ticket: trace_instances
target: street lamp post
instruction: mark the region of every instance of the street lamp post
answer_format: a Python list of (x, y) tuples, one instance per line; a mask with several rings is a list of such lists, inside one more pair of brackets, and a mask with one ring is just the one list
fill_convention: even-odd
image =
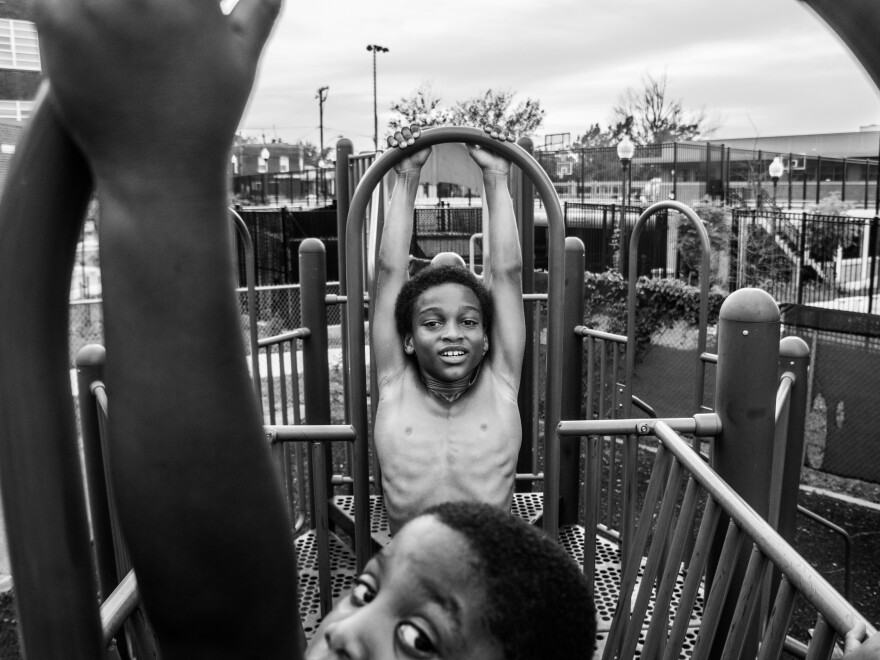
[(319, 159), (323, 157), (324, 144), (323, 125), (323, 105), (327, 97), (329, 86), (323, 86), (318, 88), (316, 97), (319, 101), (319, 136), (320, 144)]
[(378, 150), (378, 126), (377, 103), (376, 61), (376, 55), (380, 52), (385, 53), (390, 52), (388, 48), (375, 44), (371, 44), (366, 47), (366, 51), (371, 51), (373, 55), (373, 80), (374, 114), (374, 147), (377, 152)]
[(625, 277), (627, 276), (624, 252), (625, 232), (626, 208), (629, 204), (629, 194), (628, 178), (631, 160), (634, 154), (634, 145), (627, 135), (617, 144), (617, 153), (621, 163), (623, 175), (623, 180), (621, 202), (621, 210), (619, 223), (618, 236), (617, 255), (619, 272)]
[(263, 147), (259, 156), (258, 169), (263, 175), (262, 203), (266, 205), (266, 200), (268, 184), (268, 163), (270, 156), (269, 150), (265, 147)]
[(769, 172), (773, 185), (773, 208), (776, 209), (777, 203), (776, 204), (777, 196), (777, 184), (784, 171), (784, 166), (779, 156), (776, 156), (769, 166)]

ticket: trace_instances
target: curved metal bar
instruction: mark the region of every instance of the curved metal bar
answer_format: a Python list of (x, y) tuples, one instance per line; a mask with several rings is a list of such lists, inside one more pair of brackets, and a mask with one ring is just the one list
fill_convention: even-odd
[[(519, 145), (494, 139), (483, 130), (466, 127), (444, 127), (425, 130), (418, 139), (416, 149), (439, 144), (465, 142), (490, 149), (507, 158), (531, 179), (546, 208), (548, 219), (548, 258), (551, 265), (548, 286), (548, 337), (547, 374), (560, 374), (562, 360), (562, 299), (564, 280), (564, 225), (562, 209), (551, 180), (533, 157)], [(365, 344), (364, 319), (364, 271), (363, 230), (365, 212), (373, 190), (394, 165), (412, 153), (412, 149), (395, 148), (381, 154), (363, 176), (352, 197), (346, 227), (347, 303), (347, 331), (348, 355), (353, 356), (363, 352)], [(350, 385), (350, 419), (362, 441), (355, 444), (355, 515), (369, 517), (369, 509), (366, 395), (365, 389), (366, 375), (363, 359), (350, 359), (347, 368)], [(554, 429), (559, 420), (561, 407), (561, 379), (547, 378), (545, 429)], [(545, 474), (556, 475), (559, 469), (559, 457), (552, 443), (547, 443)], [(551, 497), (550, 490), (556, 479), (545, 480), (545, 503), (553, 504), (558, 495)], [(356, 548), (369, 547), (369, 534), (355, 540)], [(545, 507), (545, 520), (549, 514)]]
[(39, 93), (32, 118), (15, 152), (0, 207), (0, 318), (4, 319), (0, 340), (0, 482), (23, 646), (29, 657), (99, 658), (103, 650), (81, 469), (77, 446), (69, 370), (68, 339), (69, 289), (76, 248), (92, 186), (89, 166), (48, 103), (49, 86), (45, 82)]
[(245, 253), (245, 264), (249, 322), (252, 375), (255, 395), (262, 415), (263, 405), (261, 390), (261, 377), (258, 356), (258, 338), (256, 308), (255, 275), (255, 266), (253, 242), (249, 230), (240, 215), (231, 207), (230, 212), (239, 235), (243, 242)]
[[(627, 333), (629, 343), (626, 360), (626, 387), (631, 387), (634, 371), (636, 346), (635, 340), (637, 267), (638, 243), (643, 229), (650, 217), (664, 209), (677, 211), (689, 219), (697, 232), (701, 246), (700, 303), (697, 356), (701, 355), (705, 352), (707, 337), (708, 313), (708, 298), (710, 278), (710, 247), (708, 234), (700, 218), (689, 206), (677, 201), (660, 201), (648, 207), (638, 218), (630, 238), (629, 247), (629, 275)], [(704, 373), (701, 361), (698, 356), (695, 385), (695, 411), (699, 409), (704, 387)], [(625, 396), (623, 416), (627, 417), (631, 415), (629, 398)]]

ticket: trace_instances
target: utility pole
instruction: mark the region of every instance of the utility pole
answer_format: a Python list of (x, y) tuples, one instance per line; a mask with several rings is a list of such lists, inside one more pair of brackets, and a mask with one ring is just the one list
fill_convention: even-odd
[(378, 129), (377, 106), (377, 94), (376, 71), (376, 54), (380, 52), (384, 53), (389, 52), (389, 48), (374, 44), (366, 46), (367, 51), (371, 51), (373, 54), (373, 93), (374, 101), (374, 147), (377, 152), (378, 150)]
[(323, 134), (323, 105), (329, 90), (329, 86), (323, 86), (318, 88), (316, 97), (319, 101), (319, 119), (320, 141), (320, 149), (318, 157), (323, 158), (324, 145)]

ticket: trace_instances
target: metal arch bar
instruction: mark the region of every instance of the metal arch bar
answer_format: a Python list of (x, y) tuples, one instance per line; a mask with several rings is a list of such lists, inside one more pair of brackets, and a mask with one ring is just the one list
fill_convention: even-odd
[[(347, 332), (348, 356), (354, 356), (353, 351), (363, 351), (365, 344), (363, 299), (363, 228), (365, 212), (373, 190), (393, 167), (416, 149), (444, 143), (469, 143), (490, 149), (509, 159), (532, 181), (546, 208), (548, 219), (548, 260), (551, 265), (548, 284), (548, 340), (547, 373), (555, 376), (561, 372), (562, 358), (562, 297), (564, 282), (564, 225), (562, 209), (555, 190), (547, 174), (533, 157), (519, 145), (494, 139), (483, 130), (469, 127), (443, 127), (424, 130), (414, 147), (404, 149), (394, 148), (382, 153), (365, 173), (355, 190), (350, 204), (346, 230), (347, 318)], [(369, 505), (366, 394), (365, 389), (366, 373), (363, 359), (350, 359), (347, 368), (350, 385), (350, 419), (362, 441), (355, 444), (355, 515), (369, 517)], [(557, 377), (547, 378), (545, 429), (555, 429), (561, 414), (561, 380)], [(559, 454), (545, 438), (546, 452), (546, 475), (557, 475), (559, 468)], [(551, 478), (545, 481), (546, 498), (550, 498), (554, 483), (558, 499), (558, 479)], [(355, 538), (355, 544), (369, 544), (370, 538)]]
[(229, 208), (230, 212), (239, 235), (244, 244), (246, 280), (248, 307), (250, 343), (253, 386), (258, 406), (262, 416), (263, 404), (261, 390), (261, 376), (259, 367), (258, 346), (258, 336), (256, 312), (255, 273), (255, 263), (253, 243), (250, 233), (244, 221), (234, 208)]
[[(700, 218), (692, 208), (680, 202), (674, 201), (660, 201), (648, 207), (638, 218), (630, 238), (629, 247), (628, 304), (627, 335), (629, 343), (626, 355), (626, 379), (627, 387), (631, 387), (634, 371), (636, 346), (635, 341), (637, 264), (638, 244), (642, 230), (651, 216), (662, 210), (667, 209), (678, 211), (689, 219), (697, 232), (701, 246), (700, 309), (698, 336), (698, 357), (705, 352), (707, 337), (708, 311), (708, 298), (710, 278), (710, 247), (708, 234)], [(699, 408), (704, 387), (704, 374), (701, 362), (698, 358), (695, 380), (695, 411)], [(631, 413), (629, 397), (624, 397), (623, 417), (629, 417)]]
[(48, 100), (48, 83), (42, 84), (30, 122), (16, 150), (0, 207), (0, 318), (4, 319), (0, 340), (0, 479), (24, 650), (31, 657), (95, 658), (103, 654), (103, 649), (83, 487), (78, 456), (68, 364), (68, 323), (70, 274), (92, 183), (88, 164), (59, 121)]

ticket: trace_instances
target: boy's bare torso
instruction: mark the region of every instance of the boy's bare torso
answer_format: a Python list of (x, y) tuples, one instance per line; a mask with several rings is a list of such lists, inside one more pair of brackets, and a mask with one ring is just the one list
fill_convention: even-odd
[(417, 367), (412, 362), (379, 386), (380, 396), (376, 415), (374, 435), (381, 466), (385, 504), (393, 533), (409, 519), (432, 504), (453, 500), (476, 500), (509, 509), (512, 495), (518, 451), (521, 443), (521, 426), (517, 402), (517, 389), (493, 371), (491, 361), (487, 360), (472, 386), (455, 401), (449, 402), (431, 393), (420, 379)]

